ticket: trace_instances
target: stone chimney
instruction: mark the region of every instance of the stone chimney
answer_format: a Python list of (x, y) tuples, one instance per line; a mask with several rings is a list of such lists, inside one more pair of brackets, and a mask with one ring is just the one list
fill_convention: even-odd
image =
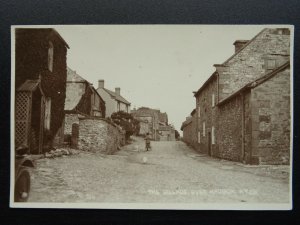
[(186, 117), (186, 121), (190, 120), (190, 119), (193, 117), (190, 116)]
[(233, 44), (235, 47), (235, 53), (237, 53), (244, 45), (248, 43), (248, 40), (236, 40)]
[(119, 97), (120, 95), (120, 88), (118, 87), (116, 89), (115, 87), (115, 92)]
[(98, 88), (104, 88), (104, 80), (98, 80)]

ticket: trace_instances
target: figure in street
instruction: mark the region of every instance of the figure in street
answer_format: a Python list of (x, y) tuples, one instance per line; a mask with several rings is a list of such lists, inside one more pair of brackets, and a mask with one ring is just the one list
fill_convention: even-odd
[(145, 147), (146, 151), (149, 151), (151, 149), (150, 140), (151, 138), (149, 133), (147, 133), (145, 139)]

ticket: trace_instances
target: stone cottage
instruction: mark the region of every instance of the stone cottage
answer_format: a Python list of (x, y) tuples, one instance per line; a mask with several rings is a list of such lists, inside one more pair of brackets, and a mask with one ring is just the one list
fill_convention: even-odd
[(131, 113), (133, 117), (140, 121), (140, 130), (139, 134), (144, 136), (147, 132), (151, 134), (153, 140), (160, 141), (158, 140), (165, 141), (175, 141), (175, 129), (171, 126), (168, 123), (168, 117), (167, 113), (163, 113), (158, 109), (154, 109), (146, 107), (141, 107), (137, 109), (133, 109)]
[(183, 135), (182, 140), (189, 145), (196, 149), (199, 148), (198, 144), (198, 137), (200, 141), (200, 137), (199, 137), (195, 135), (197, 132), (197, 122), (196, 109), (194, 109), (190, 114), (190, 116), (186, 117), (186, 120), (182, 123), (181, 130), (183, 131)]
[(31, 154), (40, 154), (48, 150), (54, 145), (60, 144), (63, 140), (63, 136), (60, 129), (63, 123), (64, 117), (64, 108), (66, 92), (66, 80), (67, 74), (66, 57), (69, 46), (56, 30), (51, 28), (16, 28), (15, 31), (15, 121), (15, 146), (28, 145)]
[[(197, 131), (193, 133), (194, 139), (198, 139), (195, 148), (199, 151), (215, 157), (236, 161), (254, 164), (289, 164), (290, 136), (290, 72), (289, 68), (290, 46), (290, 30), (285, 28), (273, 29), (269, 28), (263, 30), (250, 41), (239, 40), (234, 43), (235, 47), (235, 53), (222, 64), (215, 64), (216, 70), (194, 95), (196, 99), (196, 120), (192, 120), (196, 126)], [(182, 131), (185, 133), (184, 126)]]
[(150, 108), (146, 107), (139, 107), (141, 108), (131, 110), (131, 113), (134, 118), (140, 121), (140, 130), (139, 135), (145, 135), (148, 133), (150, 134), (153, 140), (158, 140), (158, 136), (157, 132), (159, 125), (159, 121), (158, 114)]
[(99, 80), (98, 82), (98, 86), (97, 91), (101, 97), (105, 102), (106, 106), (106, 117), (110, 117), (112, 113), (122, 111), (129, 113), (130, 113), (130, 107), (131, 103), (128, 101), (122, 96), (121, 95), (121, 90), (118, 86), (118, 88), (115, 88), (115, 92), (111, 91), (104, 87), (104, 80)]
[[(66, 96), (65, 105), (65, 115), (64, 134), (66, 139), (70, 139), (72, 132), (72, 126), (75, 124), (79, 125), (79, 118), (88, 117), (96, 117), (105, 118), (105, 103), (104, 101), (93, 86), (93, 85), (83, 78), (73, 70), (68, 67), (67, 70)], [(70, 140), (67, 141), (70, 142)]]
[(288, 164), (290, 160), (290, 66), (289, 61), (255, 81), (249, 83), (228, 97), (218, 103), (219, 114), (218, 137), (219, 140), (218, 149), (215, 156), (222, 158), (253, 164)]

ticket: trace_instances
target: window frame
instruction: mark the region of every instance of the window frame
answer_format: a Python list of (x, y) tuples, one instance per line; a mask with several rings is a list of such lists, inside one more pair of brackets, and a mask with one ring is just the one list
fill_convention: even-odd
[(44, 129), (46, 130), (50, 130), (51, 122), (51, 98), (45, 98), (45, 110), (44, 108), (45, 113), (44, 116), (45, 114), (44, 119)]
[(48, 70), (51, 72), (53, 72), (54, 62), (54, 46), (52, 42), (50, 41), (49, 41), (48, 56), (47, 62), (48, 64)]

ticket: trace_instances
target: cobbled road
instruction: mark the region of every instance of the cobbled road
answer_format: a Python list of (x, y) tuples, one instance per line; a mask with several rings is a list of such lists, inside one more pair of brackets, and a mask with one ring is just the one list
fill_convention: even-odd
[(182, 142), (151, 142), (152, 150), (145, 152), (143, 139), (134, 137), (133, 143), (124, 147), (114, 155), (106, 155), (95, 153), (81, 152), (80, 154), (49, 159), (40, 159), (36, 161), (37, 167), (32, 172), (32, 184), (29, 202), (54, 202), (83, 203), (87, 202), (108, 203), (238, 203), (242, 202), (255, 203), (289, 203), (289, 166), (248, 166), (238, 163), (216, 159), (197, 153)]

